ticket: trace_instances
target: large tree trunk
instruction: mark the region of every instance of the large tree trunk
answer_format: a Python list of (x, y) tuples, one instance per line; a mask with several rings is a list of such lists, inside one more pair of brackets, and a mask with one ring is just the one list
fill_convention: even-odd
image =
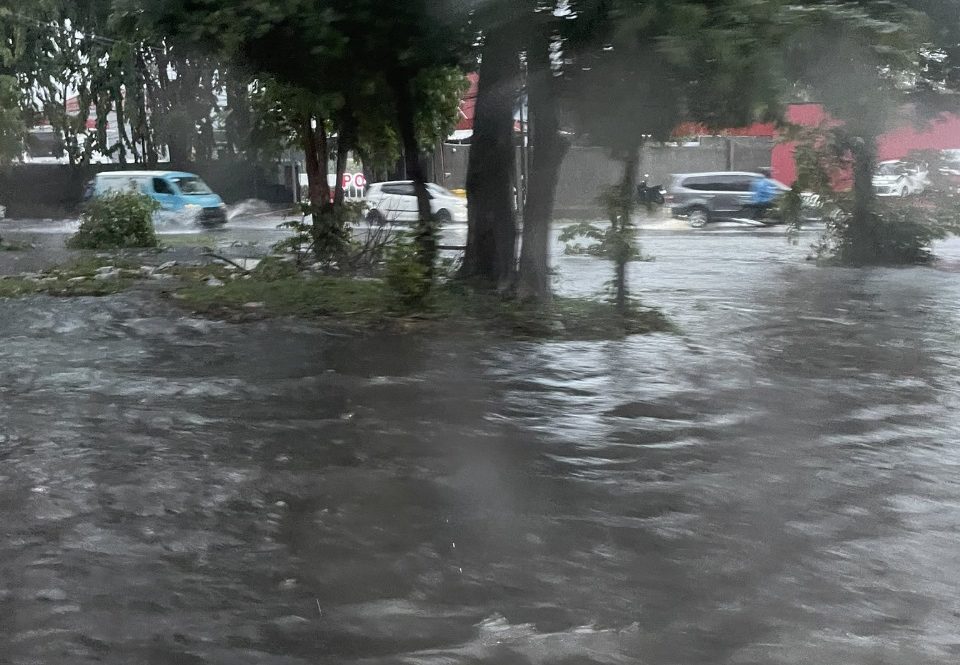
[(518, 43), (510, 28), (498, 28), (488, 33), (483, 49), (483, 57), (479, 73), (479, 88), (475, 108), (474, 127), (466, 183), (469, 205), (468, 237), (462, 272), (463, 276), (494, 287), (505, 286), (511, 282), (516, 268), (515, 249), (517, 232), (513, 204), (513, 189), (515, 166), (514, 127), (514, 110), (519, 79)]
[(528, 90), (531, 150), (527, 195), (523, 217), (522, 249), (520, 255), (518, 293), (519, 297), (543, 302), (550, 299), (549, 238), (557, 184), (561, 165), (567, 149), (567, 142), (561, 137), (557, 100), (558, 92), (549, 57), (551, 34), (545, 31), (528, 52), (529, 72)]
[(315, 239), (318, 235), (322, 224), (321, 217), (330, 204), (330, 192), (326, 175), (325, 131), (322, 135), (322, 141), (318, 135), (318, 131), (323, 129), (323, 121), (317, 121), (318, 129), (313, 127), (314, 118), (307, 116), (304, 120), (300, 134), (302, 145), (305, 155), (305, 166), (308, 183), (308, 195), (310, 203)]
[(436, 221), (433, 217), (429, 194), (426, 187), (426, 179), (420, 155), (420, 148), (416, 133), (415, 117), (410, 80), (414, 77), (402, 73), (395, 79), (394, 92), (396, 96), (398, 126), (403, 148), (407, 178), (413, 181), (418, 205), (418, 219), (415, 235), (419, 260), (425, 271), (426, 280), (433, 281), (437, 251), (437, 243)]

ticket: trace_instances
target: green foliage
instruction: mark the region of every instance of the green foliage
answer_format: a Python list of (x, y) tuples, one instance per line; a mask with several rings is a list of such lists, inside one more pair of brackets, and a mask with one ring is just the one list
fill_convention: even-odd
[[(561, 242), (568, 243), (565, 251), (569, 254), (587, 254), (612, 260), (615, 267), (614, 277), (611, 283), (614, 301), (624, 315), (629, 310), (627, 275), (627, 264), (632, 261), (643, 259), (636, 238), (636, 229), (631, 221), (635, 204), (634, 183), (638, 161), (636, 155), (626, 159), (624, 173), (620, 183), (605, 190), (598, 199), (606, 208), (610, 222), (608, 227), (602, 228), (590, 223), (581, 223), (566, 227), (560, 235)], [(596, 242), (586, 246), (569, 243), (578, 238), (585, 238)]]
[[(851, 214), (842, 214), (829, 221), (824, 235), (815, 247), (817, 257), (823, 264), (847, 266), (924, 264), (933, 260), (932, 242), (960, 232), (960, 201), (954, 200), (947, 203), (926, 200), (922, 202), (892, 199), (884, 202), (864, 222), (855, 222)], [(864, 228), (856, 229), (853, 224), (862, 224)]]
[(366, 246), (364, 241), (354, 239), (353, 227), (362, 217), (365, 207), (364, 202), (345, 202), (339, 206), (334, 206), (312, 214), (313, 223), (308, 223), (307, 219), (311, 214), (311, 206), (307, 203), (303, 204), (300, 211), (302, 219), (283, 223), (277, 228), (293, 231), (292, 235), (275, 244), (273, 250), (280, 253), (292, 253), (298, 265), (303, 265), (309, 259), (313, 259), (328, 271), (346, 270), (358, 262), (357, 254), (363, 252)]
[(152, 222), (154, 213), (159, 210), (159, 205), (151, 198), (135, 192), (123, 192), (93, 199), (81, 216), (81, 224), (79, 230), (68, 242), (68, 246), (74, 249), (108, 249), (157, 247), (159, 244)]
[(387, 254), (386, 275), (386, 282), (391, 293), (400, 307), (409, 309), (423, 304), (433, 285), (427, 269), (419, 259), (417, 247), (414, 243), (405, 240), (401, 240), (390, 248)]
[(295, 262), (272, 256), (264, 258), (251, 273), (252, 277), (259, 280), (269, 282), (278, 281), (293, 278), (301, 273)]
[[(793, 190), (811, 192), (817, 196), (826, 226), (824, 234), (814, 247), (817, 258), (823, 263), (833, 265), (891, 265), (927, 263), (932, 259), (931, 246), (934, 241), (960, 232), (960, 199), (947, 183), (937, 183), (938, 153), (915, 154), (917, 160), (929, 162), (932, 184), (919, 198), (871, 200), (869, 207), (858, 216), (858, 202), (852, 193), (837, 190), (837, 186), (848, 175), (852, 165), (852, 152), (857, 148), (856, 141), (843, 126), (810, 128), (794, 128), (788, 137), (799, 141), (795, 155), (799, 176)], [(785, 196), (785, 205), (793, 198)]]
[(872, 1), (836, 3), (810, 1), (784, 7), (782, 21), (789, 27), (784, 39), (783, 64), (787, 81), (795, 85), (796, 91), (820, 101), (832, 115), (843, 122), (848, 134), (871, 140), (880, 133), (890, 113), (904, 97), (909, 81), (917, 75), (917, 53), (924, 40), (916, 15), (901, 3)]
[(278, 226), (279, 230), (291, 231), (291, 235), (276, 243), (272, 248), (274, 252), (284, 254), (292, 254), (297, 264), (301, 266), (312, 256), (313, 250), (312, 224), (307, 223), (307, 213), (303, 212), (301, 219), (282, 223)]
[[(627, 262), (649, 260), (643, 253), (635, 241), (636, 228), (617, 225), (602, 225), (590, 222), (580, 222), (564, 227), (559, 236), (559, 241), (565, 244), (564, 252), (568, 255), (584, 255), (611, 260), (615, 262), (622, 261)], [(581, 240), (591, 241), (584, 245), (577, 241)]]
[[(93, 256), (85, 256), (72, 262), (46, 270), (38, 274), (28, 274), (0, 277), (0, 297), (5, 298), (22, 297), (41, 294), (57, 297), (97, 297), (110, 295), (124, 291), (142, 277), (140, 273), (131, 269), (134, 265), (115, 257), (106, 258)], [(120, 273), (109, 279), (97, 279), (98, 270), (108, 266)]]
[(23, 153), (23, 143), (26, 130), (23, 113), (21, 109), (21, 96), (18, 84), (14, 77), (0, 74), (0, 164), (6, 163), (13, 159), (17, 158)]
[[(230, 281), (220, 288), (212, 289), (200, 283), (187, 283), (176, 291), (177, 301), (197, 311), (216, 316), (226, 316), (232, 318), (264, 314), (297, 316), (307, 318), (330, 316), (341, 317), (346, 321), (368, 324), (376, 323), (383, 318), (387, 310), (387, 296), (382, 282), (335, 277), (316, 277), (306, 279), (298, 277), (267, 281), (255, 279)], [(248, 307), (252, 303), (258, 303), (258, 308)]]
[(295, 316), (305, 318), (331, 318), (345, 325), (398, 327), (402, 330), (417, 330), (427, 327), (468, 334), (493, 334), (514, 337), (585, 340), (622, 338), (627, 335), (677, 331), (661, 312), (650, 309), (631, 308), (625, 315), (607, 303), (585, 299), (555, 298), (547, 305), (535, 305), (485, 292), (474, 292), (457, 283), (445, 284), (434, 290), (429, 299), (417, 304), (400, 303), (394, 290), (381, 280), (320, 276), (310, 276), (268, 281), (255, 279), (230, 281), (214, 290), (195, 280), (183, 283), (175, 292), (175, 301), (195, 311), (215, 317), (236, 320), (266, 316)]

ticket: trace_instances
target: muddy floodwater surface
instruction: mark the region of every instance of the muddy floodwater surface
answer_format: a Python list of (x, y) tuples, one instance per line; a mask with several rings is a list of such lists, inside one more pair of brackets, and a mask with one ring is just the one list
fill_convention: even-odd
[[(32, 298), (0, 302), (0, 663), (236, 665), (526, 663), (641, 663), (651, 665), (748, 665), (956, 663), (960, 652), (960, 242), (944, 243), (938, 267), (891, 270), (820, 270), (803, 261), (809, 241), (793, 247), (776, 233), (661, 231), (644, 233), (644, 250), (657, 260), (631, 266), (634, 292), (672, 318), (682, 332), (609, 342), (561, 343), (351, 332), (285, 320), (233, 325), (194, 318), (160, 299), (136, 291), (101, 299)], [(558, 256), (558, 292), (596, 295), (609, 277), (610, 265), (595, 259)], [(252, 224), (223, 231), (246, 241), (275, 233)]]

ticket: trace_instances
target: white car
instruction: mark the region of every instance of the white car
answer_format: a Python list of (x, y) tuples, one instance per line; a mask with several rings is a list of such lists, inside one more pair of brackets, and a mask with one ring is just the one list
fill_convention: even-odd
[(898, 160), (890, 160), (879, 163), (873, 179), (873, 186), (877, 195), (883, 197), (905, 197), (909, 195), (922, 193), (928, 185), (928, 169), (926, 165)]
[(941, 157), (942, 161), (940, 165), (939, 174), (950, 190), (955, 190), (960, 194), (960, 149), (948, 149), (941, 151)]
[[(392, 181), (370, 184), (364, 198), (368, 210), (367, 218), (370, 223), (397, 222), (415, 223), (418, 219), (418, 206), (413, 181)], [(431, 212), (440, 223), (467, 223), (467, 201), (435, 183), (428, 183), (427, 188), (430, 198)]]

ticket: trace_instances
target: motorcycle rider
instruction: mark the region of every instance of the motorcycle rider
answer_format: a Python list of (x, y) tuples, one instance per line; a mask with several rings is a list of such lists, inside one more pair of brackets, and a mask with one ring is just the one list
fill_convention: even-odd
[(658, 204), (662, 205), (664, 202), (661, 190), (661, 186), (648, 186), (649, 174), (644, 174), (643, 178), (636, 187), (636, 193), (637, 201), (641, 204)]
[(776, 198), (779, 192), (779, 188), (776, 183), (771, 177), (771, 171), (767, 168), (762, 168), (757, 171), (764, 177), (755, 179), (751, 187), (751, 195), (750, 202), (746, 207), (752, 211), (754, 218), (758, 220), (762, 219), (769, 210), (774, 207)]

